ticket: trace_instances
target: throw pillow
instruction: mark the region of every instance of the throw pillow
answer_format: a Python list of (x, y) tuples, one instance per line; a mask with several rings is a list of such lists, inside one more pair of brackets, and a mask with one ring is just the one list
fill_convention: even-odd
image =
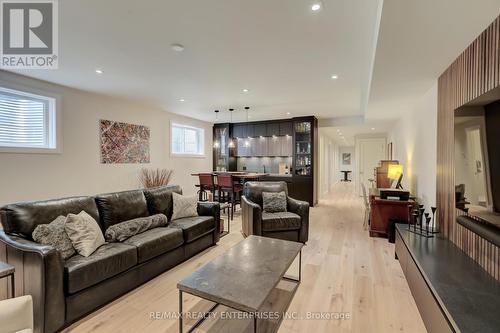
[(172, 221), (180, 218), (198, 216), (197, 209), (198, 198), (197, 195), (189, 196), (184, 196), (174, 192), (172, 193), (173, 203), (173, 210)]
[(159, 227), (165, 226), (169, 223), (167, 217), (163, 214), (157, 214), (147, 217), (143, 217), (130, 220), (113, 225), (106, 230), (105, 235), (106, 241), (111, 242), (116, 242), (114, 241), (122, 242), (127, 239), (133, 236), (154, 228)]
[(48, 224), (41, 224), (36, 227), (32, 233), (32, 237), (35, 242), (45, 245), (49, 245), (54, 247), (55, 249), (59, 251), (63, 259), (67, 259), (75, 254), (75, 250), (71, 240), (68, 236), (65, 230), (65, 224), (66, 216), (58, 216), (55, 220)]
[(77, 215), (73, 214), (69, 214), (66, 219), (65, 230), (72, 242), (73, 246), (78, 253), (79, 254), (85, 257), (89, 256), (98, 248), (105, 243), (104, 237), (100, 228), (94, 218), (84, 211), (82, 211)]
[(285, 192), (281, 190), (281, 192), (262, 192), (263, 202), (263, 208), (264, 212), (270, 213), (281, 212), (286, 212), (287, 202), (287, 198)]

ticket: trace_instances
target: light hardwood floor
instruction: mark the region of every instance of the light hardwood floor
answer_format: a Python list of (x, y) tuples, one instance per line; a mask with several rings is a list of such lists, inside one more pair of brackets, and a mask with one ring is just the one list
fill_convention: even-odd
[[(331, 195), (311, 210), (309, 241), (303, 251), (302, 281), (288, 310), (305, 317), (308, 313), (336, 312), (349, 314), (349, 319), (339, 320), (303, 320), (284, 319), (278, 332), (422, 332), (426, 331), (398, 262), (394, 257), (394, 245), (381, 238), (370, 238), (362, 226), (364, 210), (361, 200), (353, 195), (352, 184), (338, 184)], [(178, 296), (176, 282), (241, 240), (241, 221), (238, 214), (232, 224), (232, 233), (222, 238), (218, 245), (207, 250), (165, 273), (70, 326), (64, 331), (73, 333), (86, 332), (178, 332), (178, 322), (174, 319), (151, 320), (151, 312), (174, 312), (178, 310)], [(186, 295), (184, 307), (202, 310), (210, 306), (205, 301)], [(236, 328), (230, 325), (212, 327), (206, 330), (213, 332), (237, 332)]]

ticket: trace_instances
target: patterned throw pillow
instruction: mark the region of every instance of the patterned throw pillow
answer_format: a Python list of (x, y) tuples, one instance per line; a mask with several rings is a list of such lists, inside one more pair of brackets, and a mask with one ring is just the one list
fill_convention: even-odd
[(287, 202), (286, 192), (282, 191), (282, 192), (262, 192), (263, 202), (263, 208), (264, 212), (271, 213), (282, 212), (286, 212)]
[(138, 218), (131, 220), (125, 221), (111, 226), (106, 230), (105, 235), (106, 241), (111, 242), (116, 242), (114, 241), (122, 242), (131, 237), (135, 235), (157, 227), (162, 227), (167, 225), (168, 221), (167, 217), (163, 214), (157, 214), (148, 217), (144, 217)]
[(36, 227), (32, 233), (32, 237), (35, 242), (45, 245), (49, 245), (54, 247), (55, 249), (59, 251), (63, 259), (67, 259), (75, 254), (75, 250), (72, 243), (65, 230), (65, 224), (66, 216), (59, 216), (52, 222), (48, 224), (41, 224)]
[(174, 192), (172, 193), (173, 203), (173, 214), (171, 219), (174, 220), (186, 217), (191, 217), (198, 216), (197, 209), (198, 199), (197, 195), (189, 196), (184, 196)]
[(77, 215), (73, 214), (69, 214), (66, 219), (65, 230), (71, 240), (76, 251), (81, 255), (85, 257), (89, 256), (102, 245), (105, 245), (105, 240), (101, 230), (94, 218), (84, 211), (82, 211)]

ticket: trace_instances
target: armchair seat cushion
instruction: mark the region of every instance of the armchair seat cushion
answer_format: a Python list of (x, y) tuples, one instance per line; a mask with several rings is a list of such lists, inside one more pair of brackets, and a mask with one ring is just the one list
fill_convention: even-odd
[(64, 275), (65, 285), (67, 293), (72, 294), (96, 284), (104, 280), (114, 276), (132, 267), (137, 264), (137, 250), (135, 246), (119, 243), (107, 243), (100, 247), (88, 257), (84, 257), (80, 255), (76, 255), (68, 259), (64, 264)]
[(187, 243), (191, 242), (215, 230), (215, 224), (213, 216), (197, 216), (193, 217), (189, 217), (177, 219), (172, 221), (170, 225), (172, 227), (182, 229), (183, 233), (184, 241)]
[(157, 227), (131, 237), (124, 241), (124, 244), (134, 245), (137, 249), (138, 262), (141, 263), (177, 248), (184, 243), (183, 234), (182, 229), (167, 227)]
[(301, 228), (301, 217), (295, 213), (289, 212), (280, 212), (272, 213), (262, 212), (262, 231), (276, 231), (293, 230), (297, 230)]

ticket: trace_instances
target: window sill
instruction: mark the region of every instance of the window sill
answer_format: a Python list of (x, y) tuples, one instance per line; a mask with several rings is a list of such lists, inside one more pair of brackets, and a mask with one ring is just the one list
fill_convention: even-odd
[(174, 158), (196, 158), (203, 159), (207, 157), (205, 154), (201, 155), (193, 154), (185, 154), (171, 153), (170, 156)]
[(56, 149), (46, 148), (32, 148), (10, 147), (0, 147), (0, 154), (2, 153), (19, 154), (60, 154), (62, 153), (60, 149), (54, 148)]

